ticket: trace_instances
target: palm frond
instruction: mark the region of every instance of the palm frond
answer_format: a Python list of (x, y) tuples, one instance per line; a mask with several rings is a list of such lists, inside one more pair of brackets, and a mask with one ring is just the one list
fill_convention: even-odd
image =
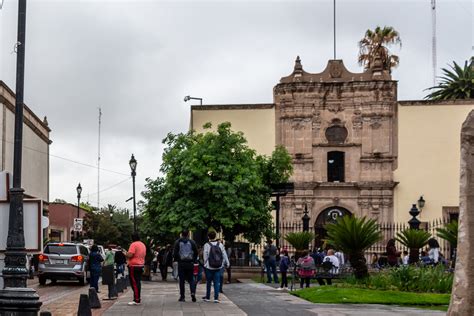
[(444, 228), (438, 228), (436, 229), (438, 237), (447, 241), (452, 245), (456, 247), (458, 239), (457, 240), (458, 232), (458, 223), (457, 221), (453, 221), (447, 224), (446, 224)]
[(285, 235), (284, 239), (290, 243), (295, 249), (300, 251), (308, 249), (310, 243), (314, 240), (315, 236), (313, 233), (309, 232), (292, 232)]
[(406, 229), (397, 233), (395, 239), (408, 248), (413, 249), (419, 249), (423, 247), (427, 244), (429, 239), (431, 238), (431, 234), (429, 232), (422, 230), (410, 229)]

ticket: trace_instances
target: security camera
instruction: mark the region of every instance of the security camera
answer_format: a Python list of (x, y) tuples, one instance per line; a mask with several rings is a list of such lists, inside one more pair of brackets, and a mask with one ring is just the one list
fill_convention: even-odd
[(190, 100), (191, 99), (189, 95), (184, 97), (184, 102), (186, 102)]

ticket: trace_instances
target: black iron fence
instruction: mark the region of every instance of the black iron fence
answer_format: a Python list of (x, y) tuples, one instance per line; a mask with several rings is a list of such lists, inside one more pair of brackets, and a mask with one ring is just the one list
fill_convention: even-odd
[[(368, 264), (374, 253), (379, 257), (385, 253), (388, 240), (396, 237), (397, 233), (409, 228), (408, 223), (379, 223), (379, 229), (382, 234), (382, 239), (377, 243), (366, 250), (366, 257)], [(248, 243), (242, 236), (238, 236), (235, 241), (235, 245), (231, 255), (231, 263), (238, 266), (249, 265), (249, 256), (251, 251), (255, 250), (257, 256), (261, 259), (266, 241), (259, 243)], [(420, 228), (429, 232), (433, 237), (437, 239), (440, 245), (440, 250), (446, 259), (452, 258), (453, 250), (450, 244), (446, 241), (437, 237), (437, 233), (436, 229), (444, 227), (449, 222), (449, 218), (441, 218), (430, 221), (421, 223)], [(280, 250), (287, 250), (291, 256), (296, 251), (284, 238), (289, 232), (299, 232), (303, 231), (303, 227), (302, 223), (286, 223), (284, 222), (280, 224), (279, 231), (280, 236), (279, 241), (279, 246)], [(315, 238), (311, 246), (313, 248), (326, 247), (325, 240), (325, 230), (321, 228), (314, 228), (311, 232), (315, 233)], [(402, 252), (409, 250), (398, 242), (396, 242), (396, 249)]]

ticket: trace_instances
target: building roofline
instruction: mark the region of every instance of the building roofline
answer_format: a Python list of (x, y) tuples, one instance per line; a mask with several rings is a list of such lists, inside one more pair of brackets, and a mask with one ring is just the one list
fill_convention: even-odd
[[(56, 205), (66, 205), (71, 206), (77, 209), (77, 205), (67, 202), (66, 203), (54, 202), (49, 202), (49, 207)], [(86, 212), (89, 212), (89, 210), (82, 207), (78, 207), (82, 210)]]
[(191, 110), (201, 111), (206, 110), (236, 110), (257, 109), (270, 109), (275, 107), (275, 103), (258, 103), (256, 104), (222, 104), (200, 105), (193, 105), (191, 106)]
[(474, 99), (465, 99), (461, 100), (399, 100), (398, 103), (402, 106), (430, 106), (451, 105), (474, 105)]

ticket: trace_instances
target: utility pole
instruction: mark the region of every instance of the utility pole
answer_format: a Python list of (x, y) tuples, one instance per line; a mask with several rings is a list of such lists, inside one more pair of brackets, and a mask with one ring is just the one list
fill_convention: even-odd
[(28, 270), (26, 266), (27, 260), (25, 245), (23, 205), (24, 191), (21, 187), (22, 161), (23, 116), (24, 96), (25, 37), (26, 29), (26, 0), (19, 0), (17, 45), (16, 86), (15, 119), (14, 144), (13, 171), (13, 186), (9, 191), (10, 202), (7, 246), (5, 256), (5, 266), (2, 272), (4, 283), (4, 289), (0, 290), (0, 315), (22, 315), (29, 316), (37, 314), (42, 304), (35, 290), (27, 288), (27, 284)]
[(102, 117), (101, 107), (99, 107), (98, 129), (98, 160), (97, 165), (98, 163), (98, 168), (97, 173), (98, 171), (97, 180), (97, 210), (100, 210), (100, 171), (101, 151), (101, 115)]
[(437, 85), (436, 84), (437, 64), (437, 54), (436, 49), (437, 51), (436, 38), (436, 0), (431, 0), (432, 21), (432, 62), (433, 82), (433, 86)]

